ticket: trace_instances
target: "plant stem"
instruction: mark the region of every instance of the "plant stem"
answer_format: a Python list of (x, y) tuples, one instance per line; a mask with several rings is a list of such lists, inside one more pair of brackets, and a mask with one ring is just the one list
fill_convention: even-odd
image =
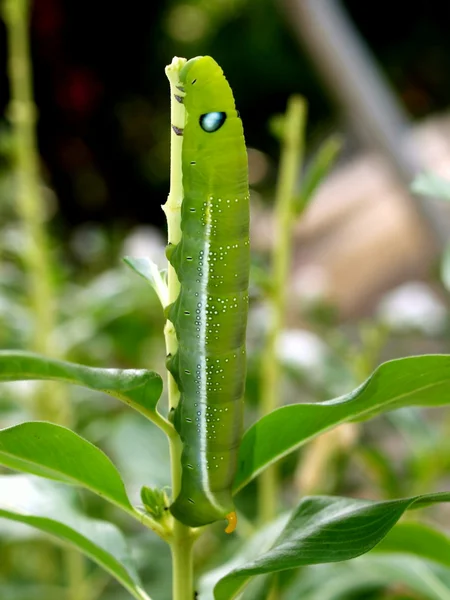
[[(184, 525), (175, 519), (171, 542), (172, 562), (173, 600), (190, 600), (194, 597), (193, 582), (193, 559), (192, 550), (195, 539), (191, 528)], [(172, 126), (171, 132), (170, 191), (167, 201), (163, 208), (166, 215), (168, 227), (168, 239), (169, 245), (178, 243), (181, 238), (181, 206), (183, 198), (182, 175), (182, 136), (176, 134)], [(180, 129), (184, 129), (185, 117), (184, 105), (174, 99), (175, 94), (180, 95), (180, 91), (176, 87), (179, 83), (179, 71), (185, 63), (185, 59), (175, 57), (172, 62), (165, 70), (170, 83), (171, 105), (171, 125)], [(169, 438), (170, 451), (171, 459), (172, 493), (173, 499), (178, 495), (181, 485), (181, 461), (182, 443), (176, 431)], [(165, 337), (167, 354), (172, 356), (176, 353), (178, 345), (174, 325), (168, 320), (165, 327)], [(173, 268), (169, 263), (168, 272), (168, 286), (169, 304), (175, 301), (180, 291), (180, 284)], [(172, 412), (178, 405), (180, 394), (172, 375), (168, 373), (169, 410)]]
[[(171, 105), (171, 141), (170, 164), (170, 191), (166, 204), (162, 207), (166, 215), (168, 230), (168, 245), (177, 245), (181, 238), (181, 206), (183, 198), (182, 175), (182, 136), (175, 134), (173, 126), (183, 129), (185, 121), (185, 106), (174, 99), (175, 94), (180, 95), (180, 91), (176, 87), (179, 83), (179, 71), (187, 60), (175, 57), (170, 65), (166, 67), (166, 74), (170, 82)], [(180, 290), (180, 284), (174, 269), (169, 262), (167, 275), (168, 283), (168, 304), (173, 303), (178, 297)], [(178, 344), (174, 325), (167, 319), (164, 331), (167, 354), (172, 356), (176, 353)], [(179, 401), (179, 391), (171, 374), (168, 373), (169, 409), (176, 408)]]
[[(53, 340), (55, 308), (47, 235), (45, 230), (46, 208), (41, 192), (39, 172), (39, 158), (36, 135), (36, 107), (34, 103), (29, 42), (29, 19), (30, 7), (29, 0), (3, 0), (3, 13), (8, 35), (8, 72), (10, 84), (10, 96), (9, 117), (13, 127), (17, 185), (17, 208), (25, 234), (23, 257), (27, 273), (29, 292), (34, 319), (33, 351), (51, 356), (57, 355)], [(47, 386), (42, 385), (35, 399), (34, 410), (36, 418), (66, 424), (71, 421), (71, 407), (66, 393), (59, 388), (51, 388), (50, 393)]]
[[(51, 264), (46, 231), (46, 208), (41, 192), (39, 169), (39, 157), (36, 134), (36, 116), (37, 112), (33, 97), (32, 72), (29, 39), (29, 26), (30, 4), (29, 0), (3, 0), (2, 4), (4, 21), (7, 27), (8, 47), (8, 73), (10, 85), (10, 95), (9, 116), (13, 129), (17, 184), (17, 208), (24, 230), (24, 241), (23, 260), (26, 268), (30, 299), (34, 320), (34, 332), (32, 346), (35, 351), (50, 356), (57, 356), (57, 351), (54, 346), (55, 312), (56, 305), (51, 274)], [(34, 400), (33, 406), (35, 418), (42, 420), (48, 420), (64, 425), (70, 425), (72, 418), (71, 406), (66, 390), (61, 386), (42, 384)], [(86, 596), (83, 592), (84, 568), (85, 564), (83, 556), (78, 552), (68, 548), (65, 558), (68, 567), (69, 597), (73, 600), (80, 600)]]
[(83, 557), (77, 549), (67, 548), (64, 554), (65, 564), (65, 568), (68, 575), (69, 585), (67, 596), (67, 600), (89, 600), (91, 596), (89, 590), (85, 584), (85, 565)]
[[(282, 145), (279, 176), (277, 184), (275, 203), (275, 229), (272, 271), (271, 319), (262, 360), (261, 391), (261, 417), (277, 408), (280, 391), (280, 366), (277, 349), (280, 334), (284, 326), (287, 303), (287, 293), (289, 278), (290, 261), (292, 250), (292, 229), (294, 221), (295, 190), (303, 158), (304, 136), (306, 117), (306, 103), (301, 96), (292, 96), (289, 100), (283, 126)], [(275, 466), (271, 466), (260, 475), (258, 500), (260, 520), (264, 523), (270, 521), (276, 516), (277, 510), (278, 478)]]

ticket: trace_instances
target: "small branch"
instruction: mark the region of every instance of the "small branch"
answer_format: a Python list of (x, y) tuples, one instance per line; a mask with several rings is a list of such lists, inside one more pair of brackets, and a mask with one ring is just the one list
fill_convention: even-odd
[(67, 548), (64, 554), (65, 569), (68, 575), (68, 580), (71, 584), (68, 590), (67, 597), (68, 600), (90, 600), (90, 594), (86, 587), (85, 575), (86, 577), (84, 556), (76, 548)]
[[(126, 511), (129, 515), (138, 521), (143, 525), (154, 532), (162, 539), (168, 542), (172, 536), (172, 530), (168, 527), (163, 525), (154, 519), (148, 514), (144, 512), (133, 507), (131, 510)], [(119, 508), (124, 509), (120, 505)]]
[[(46, 209), (41, 192), (39, 169), (39, 156), (36, 137), (36, 107), (34, 103), (29, 42), (29, 15), (30, 9), (28, 0), (3, 0), (2, 7), (4, 20), (7, 28), (8, 46), (8, 71), (10, 86), (9, 118), (13, 127), (17, 185), (17, 208), (25, 234), (25, 244), (23, 256), (26, 267), (30, 298), (34, 319), (34, 333), (32, 345), (34, 351), (51, 356), (57, 355), (53, 340), (53, 334), (55, 326), (55, 304), (47, 236), (45, 228)], [(71, 407), (66, 391), (60, 390), (56, 393), (49, 393), (44, 385), (35, 398), (35, 412), (37, 418), (67, 425), (71, 420)]]
[[(182, 176), (182, 136), (177, 135), (174, 130), (174, 126), (180, 129), (184, 129), (185, 117), (185, 109), (183, 104), (176, 101), (174, 96), (181, 93), (176, 87), (179, 83), (179, 72), (187, 60), (175, 57), (170, 65), (166, 67), (166, 74), (170, 82), (171, 105), (171, 146), (170, 169), (170, 192), (166, 203), (163, 207), (167, 219), (168, 231), (168, 245), (177, 245), (181, 238), (181, 206), (183, 197)], [(180, 284), (174, 269), (169, 262), (167, 275), (168, 287), (168, 304), (173, 303), (178, 297), (180, 290)], [(174, 326), (168, 319), (164, 330), (167, 354), (172, 356), (176, 353), (178, 345)], [(170, 409), (175, 409), (179, 401), (179, 391), (172, 376), (168, 372), (168, 382)]]
[[(34, 351), (51, 356), (57, 356), (57, 351), (53, 343), (54, 337), (56, 306), (51, 271), (51, 263), (46, 230), (46, 208), (41, 192), (39, 168), (39, 155), (36, 136), (36, 118), (37, 110), (34, 103), (31, 59), (29, 43), (29, 26), (30, 4), (29, 0), (4, 0), (1, 5), (8, 38), (8, 71), (10, 91), (9, 118), (13, 128), (17, 184), (17, 209), (25, 234), (25, 246), (23, 252), (33, 316), (34, 332), (32, 346)], [(72, 420), (72, 408), (67, 392), (63, 387), (51, 389), (44, 383), (34, 398), (34, 412), (37, 419), (48, 420), (64, 425), (69, 425)], [(69, 549), (65, 553), (70, 600), (80, 600), (86, 597), (84, 593), (85, 559), (79, 552)]]
[[(283, 126), (281, 161), (275, 201), (275, 229), (272, 274), (273, 288), (270, 307), (271, 319), (262, 361), (261, 380), (261, 417), (271, 412), (279, 405), (280, 383), (280, 365), (278, 357), (278, 340), (284, 325), (287, 306), (287, 291), (289, 283), (289, 273), (292, 250), (292, 229), (295, 218), (295, 191), (303, 158), (304, 136), (307, 109), (304, 99), (298, 96), (292, 96), (289, 100)], [(271, 466), (261, 474), (259, 484), (259, 516), (263, 523), (271, 521), (277, 514), (277, 504), (278, 484), (276, 466)]]
[[(165, 70), (170, 83), (171, 105), (171, 156), (170, 191), (167, 202), (163, 208), (167, 218), (169, 244), (177, 245), (181, 238), (181, 206), (183, 198), (182, 175), (182, 136), (177, 135), (174, 128), (183, 129), (185, 124), (185, 110), (184, 105), (175, 99), (175, 95), (180, 95), (180, 91), (176, 87), (179, 83), (179, 72), (187, 60), (175, 57), (172, 62)], [(192, 529), (174, 519), (173, 536), (170, 543), (171, 547), (173, 564), (172, 570), (173, 576), (173, 600), (184, 600), (193, 598), (194, 594), (193, 585), (193, 561), (192, 550), (195, 539)], [(171, 435), (169, 440), (171, 459), (172, 485), (172, 495), (174, 499), (178, 494), (181, 486), (181, 460), (182, 444), (178, 435)], [(173, 268), (169, 263), (168, 272), (168, 299), (169, 305), (177, 299), (180, 291), (180, 284)], [(174, 325), (168, 320), (165, 327), (165, 334), (167, 354), (172, 356), (176, 353), (178, 345)], [(172, 375), (168, 372), (168, 383), (169, 405), (171, 412), (177, 407), (180, 398), (180, 394)]]

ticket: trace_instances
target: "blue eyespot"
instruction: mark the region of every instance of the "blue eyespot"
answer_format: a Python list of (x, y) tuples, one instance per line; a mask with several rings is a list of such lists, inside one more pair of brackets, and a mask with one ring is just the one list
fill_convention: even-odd
[(199, 121), (201, 127), (204, 131), (209, 133), (214, 132), (221, 128), (225, 121), (227, 117), (226, 112), (212, 112), (201, 115)]

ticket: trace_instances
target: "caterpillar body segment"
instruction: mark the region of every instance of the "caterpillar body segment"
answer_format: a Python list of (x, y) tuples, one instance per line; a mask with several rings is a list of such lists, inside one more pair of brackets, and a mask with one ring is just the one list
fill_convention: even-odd
[(181, 491), (170, 508), (173, 515), (184, 524), (195, 527), (228, 518), (227, 532), (235, 528), (235, 516), (231, 490), (236, 468), (237, 454), (242, 434), (243, 400), (246, 367), (245, 342), (248, 305), (249, 251), (249, 200), (246, 151), (242, 125), (236, 109), (231, 89), (217, 63), (211, 57), (199, 57), (187, 62), (180, 74), (186, 117), (182, 143), (183, 199), (181, 213), (181, 241), (169, 252), (169, 259), (177, 274), (181, 287), (177, 300), (169, 307), (168, 317), (175, 327), (178, 341), (178, 351), (167, 363), (180, 390), (180, 401), (174, 416), (174, 425), (183, 442)]

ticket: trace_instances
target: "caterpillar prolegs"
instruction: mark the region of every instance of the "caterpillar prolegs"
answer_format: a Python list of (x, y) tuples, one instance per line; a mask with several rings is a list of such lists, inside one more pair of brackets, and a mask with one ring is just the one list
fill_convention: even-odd
[(170, 508), (173, 515), (187, 526), (200, 526), (225, 518), (230, 521), (226, 531), (232, 531), (236, 524), (231, 488), (235, 473), (238, 449), (242, 434), (243, 398), (246, 367), (245, 340), (248, 306), (249, 250), (249, 201), (247, 157), (241, 120), (236, 110), (232, 91), (219, 66), (211, 57), (204, 56), (187, 61), (180, 73), (180, 96), (177, 100), (185, 103), (186, 115), (182, 146), (182, 167), (183, 199), (181, 213), (181, 241), (169, 252), (169, 259), (175, 270), (181, 285), (180, 295), (169, 309), (168, 317), (175, 327), (178, 341), (178, 351), (170, 360), (168, 366), (180, 390), (181, 397), (174, 416), (174, 425), (183, 442), (181, 491)]

